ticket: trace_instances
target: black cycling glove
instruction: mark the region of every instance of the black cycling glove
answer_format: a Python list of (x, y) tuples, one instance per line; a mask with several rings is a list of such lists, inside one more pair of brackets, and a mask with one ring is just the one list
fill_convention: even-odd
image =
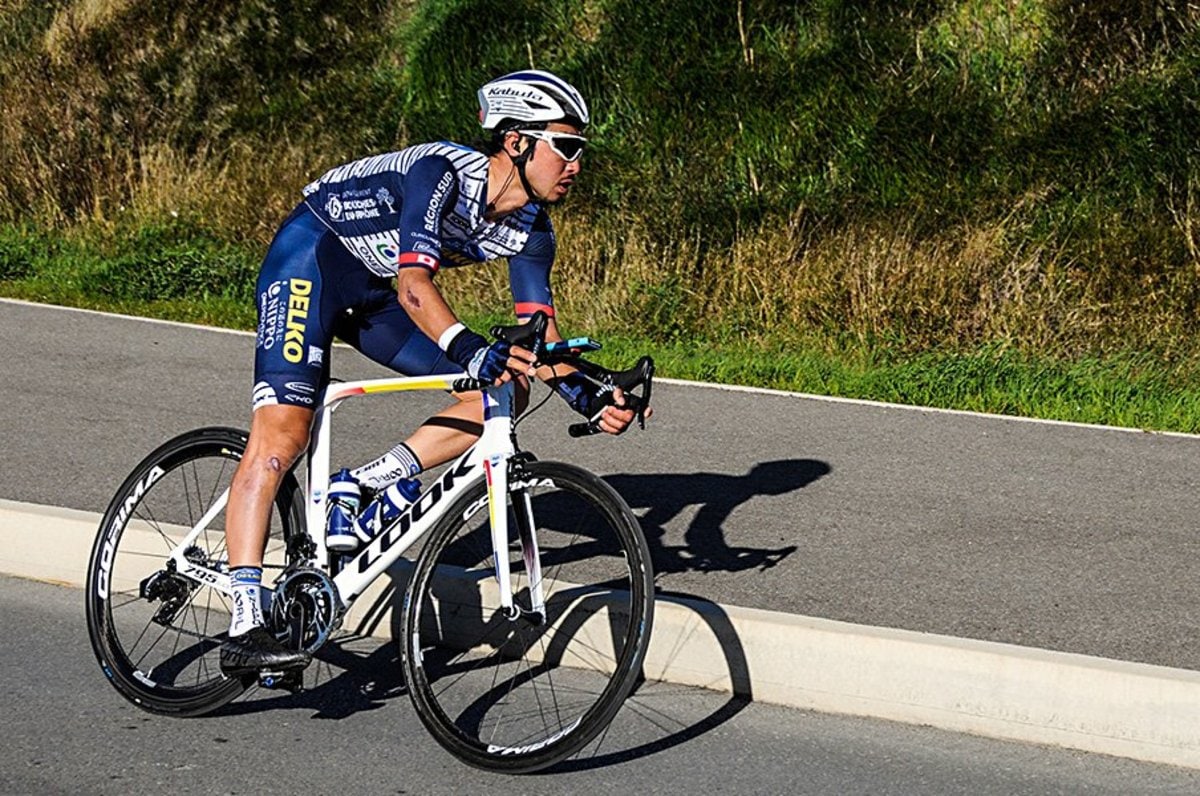
[(590, 420), (595, 419), (606, 406), (614, 405), (613, 387), (597, 383), (578, 372), (573, 372), (558, 379), (554, 388), (564, 399), (573, 410)]
[(473, 378), (490, 383), (503, 374), (509, 355), (510, 346), (502, 341), (498, 341), (489, 345), (484, 337), (464, 327), (451, 341), (445, 350), (448, 358), (460, 366)]

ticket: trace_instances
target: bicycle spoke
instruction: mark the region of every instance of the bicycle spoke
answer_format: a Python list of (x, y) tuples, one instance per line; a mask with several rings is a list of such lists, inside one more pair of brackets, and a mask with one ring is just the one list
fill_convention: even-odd
[[(217, 664), (218, 651), (231, 608), (227, 596), (209, 585), (194, 582), (175, 570), (168, 556), (156, 549), (174, 550), (195, 530), (184, 554), (196, 565), (224, 571), (228, 550), (219, 507), (246, 442), (245, 434), (225, 429), (201, 429), (164, 444), (133, 472), (111, 504), (102, 525), (103, 543), (93, 550), (90, 581), (108, 582), (109, 590), (89, 588), (87, 606), (89, 634), (112, 684), (138, 706), (156, 713), (191, 715), (206, 712), (242, 693), (242, 681), (223, 676)], [(287, 562), (287, 534), (292, 533), (293, 506), (302, 498), (291, 474), (272, 506), (267, 551), (275, 551), (275, 567)], [(154, 671), (153, 679), (136, 674), (143, 671)], [(162, 473), (151, 482), (147, 475), (157, 470)], [(213, 518), (202, 527), (196, 526), (209, 514)], [(137, 583), (149, 589), (145, 599)]]
[[(421, 631), (421, 656), (404, 655), (415, 705), (433, 734), (458, 756), (481, 767), (516, 771), (537, 770), (583, 747), (604, 729), (635, 681), (643, 654), (651, 604), (648, 556), (635, 519), (609, 488), (576, 468), (550, 463), (531, 463), (524, 491), (528, 496), (525, 525), (513, 525), (520, 540), (502, 552), (510, 557), (516, 618), (510, 619), (501, 607), (496, 588), (486, 501), (470, 493), (449, 509), (427, 544), (410, 585), (404, 624), (406, 633)], [(526, 567), (541, 559), (537, 580)], [(532, 613), (535, 594), (545, 603)], [(536, 557), (525, 547), (537, 545)]]
[(150, 506), (143, 503), (135, 510), (134, 515), (141, 520), (159, 535), (163, 541), (168, 552), (174, 548), (176, 544), (162, 529), (161, 525), (156, 518)]

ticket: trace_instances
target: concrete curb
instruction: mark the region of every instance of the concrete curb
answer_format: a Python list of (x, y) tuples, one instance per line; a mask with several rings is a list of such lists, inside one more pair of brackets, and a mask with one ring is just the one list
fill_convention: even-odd
[[(1200, 768), (1200, 672), (1188, 671), (1008, 645), (839, 622), (664, 596), (658, 599), (654, 633), (645, 668), (648, 678), (730, 692), (768, 703), (926, 725), (996, 738), (1057, 745), (1151, 762)], [(0, 572), (82, 588), (87, 558), (101, 517), (93, 513), (0, 500)], [(358, 602), (345, 625), (350, 629), (386, 638), (391, 636), (394, 585), (383, 577)]]

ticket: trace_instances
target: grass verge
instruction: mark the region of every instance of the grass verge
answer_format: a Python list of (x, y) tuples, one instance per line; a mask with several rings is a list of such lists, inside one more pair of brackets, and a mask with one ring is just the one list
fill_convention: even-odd
[[(1031, 356), (995, 344), (964, 351), (935, 351), (909, 355), (883, 342), (835, 341), (821, 339), (769, 340), (753, 342), (702, 340), (657, 341), (629, 333), (568, 328), (569, 333), (590, 332), (601, 338), (605, 348), (594, 357), (610, 367), (626, 367), (642, 354), (654, 356), (659, 376), (724, 384), (750, 386), (895, 403), (1163, 431), (1200, 433), (1200, 375), (1186, 366), (1168, 366), (1153, 355), (1131, 353), (1062, 362)], [(195, 299), (143, 300), (80, 292), (74, 285), (38, 278), (0, 281), (0, 295), (17, 299), (246, 330), (254, 327), (254, 302), (242, 297), (214, 294)], [(477, 328), (512, 320), (504, 316), (465, 312), (466, 321)]]

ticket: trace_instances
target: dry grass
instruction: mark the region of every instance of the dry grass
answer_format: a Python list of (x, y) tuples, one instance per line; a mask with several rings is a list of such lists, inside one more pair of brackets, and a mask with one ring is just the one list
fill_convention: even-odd
[[(651, 227), (629, 204), (570, 206), (555, 214), (561, 250), (555, 276), (557, 296), (572, 329), (601, 331), (643, 324), (659, 341), (848, 338), (911, 352), (995, 343), (1054, 356), (1127, 349), (1182, 354), (1193, 351), (1200, 294), (1200, 178), (1193, 157), (1181, 171), (1149, 159), (1145, 172), (1164, 168), (1159, 194), (1133, 222), (1099, 200), (1088, 228), (1044, 210), (1078, 188), (1102, 193), (1106, 183), (1079, 181), (1075, 188), (1038, 184), (932, 223), (930, 214), (897, 209), (775, 208), (731, 238), (681, 224), (673, 235)], [(91, 50), (95, 38), (154, 5), (132, 0), (79, 0), (61, 5), (25, 50), (14, 51), (0, 69), (0, 223), (25, 223), (113, 241), (163, 219), (184, 216), (201, 230), (261, 252), (309, 178), (357, 154), (357, 139), (305, 104), (303, 124), (227, 129), (230, 109), (218, 103), (202, 136), (153, 101), (155, 86), (132, 77), (155, 71), (168, 45), (181, 47), (176, 30), (116, 51), (107, 62)], [(1029, 2), (1001, 4), (964, 0), (950, 4), (913, 39), (914, 93), (946, 67), (962, 69), (962, 81), (988, 79), (1018, 99), (1051, 30), (1049, 14), (1064, 4)], [(1148, 76), (1183, 45), (1190, 22), (1164, 20), (1160, 42), (1150, 21), (1122, 38), (1121, 15), (1084, 11), (1070, 44), (1096, 65), (1085, 100), (1142, 71)], [(440, 278), (454, 301), (473, 309), (508, 304), (505, 270), (501, 267), (448, 272)], [(220, 34), (200, 42), (212, 51), (180, 55), (216, 61), (234, 51), (243, 30), (198, 11), (188, 23), (207, 24)], [(199, 67), (168, 87), (180, 107), (191, 108), (204, 70)], [(741, 59), (751, 66), (750, 46), (758, 35), (758, 69), (769, 65), (760, 30), (749, 24), (738, 36)], [(580, 42), (603, 41), (608, 21), (597, 15), (574, 20)], [(637, 185), (666, 217), (693, 197), (665, 197)], [(34, 3), (2, 0), (4, 13), (28, 13)], [(350, 41), (354, 32), (348, 22), (334, 20), (329, 29)], [(413, 9), (407, 2), (383, 17), (395, 25)], [(734, 145), (725, 137), (713, 142), (713, 154)], [(1164, 262), (1163, 252), (1181, 252), (1184, 260)], [(1161, 229), (1135, 229), (1158, 217)], [(760, 179), (748, 171), (756, 197)], [(840, 72), (859, 61), (834, 63)], [(1166, 244), (1145, 243), (1153, 234)]]
[[(1195, 319), (1187, 297), (1200, 294), (1200, 261), (1194, 257), (1187, 267), (1133, 281), (1123, 274), (1081, 272), (1067, 253), (1035, 242), (1032, 211), (1045, 192), (1035, 190), (1006, 213), (989, 222), (961, 222), (933, 235), (921, 235), (905, 220), (851, 223), (837, 230), (815, 231), (800, 221), (739, 238), (729, 250), (705, 251), (697, 238), (682, 239), (672, 246), (657, 245), (636, 222), (621, 231), (597, 227), (575, 214), (559, 218), (560, 262), (556, 267), (556, 293), (566, 315), (582, 328), (615, 329), (635, 318), (650, 319), (665, 338), (697, 333), (700, 337), (758, 339), (784, 336), (849, 335), (862, 341), (883, 340), (910, 351), (963, 347), (1000, 342), (1026, 351), (1077, 354), (1131, 346), (1160, 351), (1171, 341), (1186, 338), (1188, 323)], [(479, 294), (503, 301), (503, 280), (495, 273), (465, 284), (464, 296)]]
[(79, 42), (93, 32), (104, 28), (135, 4), (136, 0), (76, 0), (56, 13), (44, 36), (44, 50), (54, 62), (60, 64), (74, 59)]

